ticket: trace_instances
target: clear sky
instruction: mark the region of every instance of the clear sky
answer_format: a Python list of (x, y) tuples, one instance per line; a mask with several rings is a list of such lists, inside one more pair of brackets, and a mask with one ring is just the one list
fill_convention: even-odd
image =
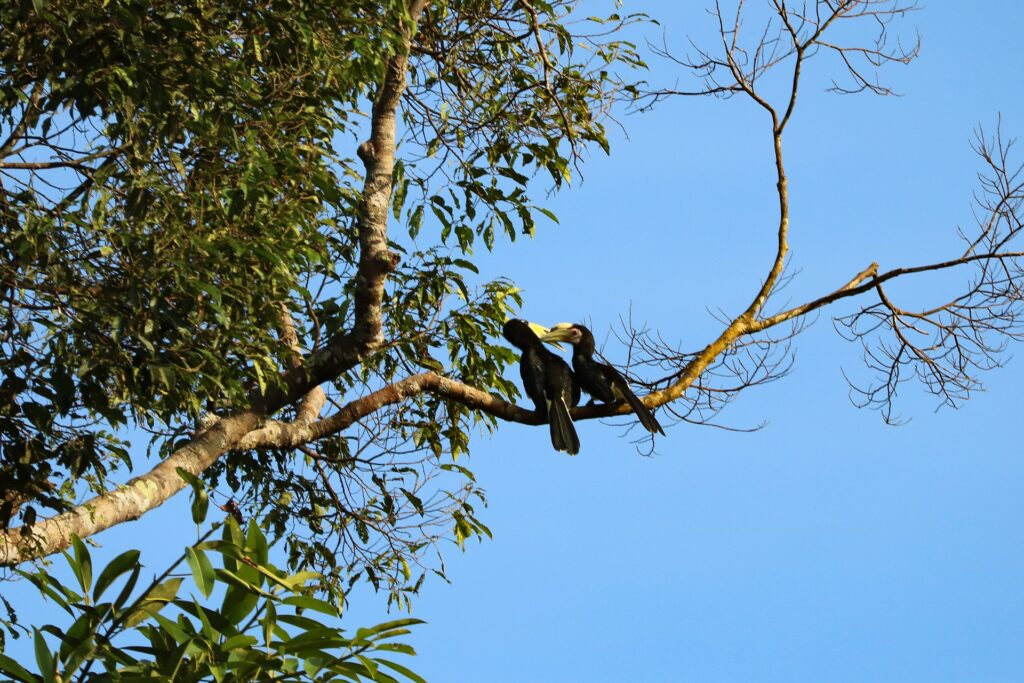
[[(671, 428), (653, 457), (640, 457), (621, 428), (593, 421), (579, 425), (583, 451), (574, 459), (551, 451), (546, 429), (507, 424), (492, 437), (475, 437), (470, 462), (492, 503), (482, 516), (496, 538), (447, 555), (451, 584), (427, 582), (412, 614), (429, 622), (409, 639), (421, 653), (411, 667), (435, 683), (586, 681), (1018, 681), (1024, 678), (1024, 459), (1020, 444), (1021, 360), (983, 377), (988, 389), (957, 410), (942, 408), (916, 384), (902, 389), (897, 409), (910, 423), (889, 428), (876, 412), (851, 406), (842, 372), (858, 374), (861, 350), (837, 337), (827, 312), (796, 341), (797, 363), (789, 378), (745, 393), (721, 416), (729, 426), (767, 425), (753, 434), (687, 425)], [(525, 316), (543, 323), (589, 319), (600, 341), (626, 312), (689, 350), (702, 348), (719, 328), (707, 309), (735, 313), (753, 295), (769, 264), (777, 216), (766, 117), (752, 103), (738, 98), (729, 101), (689, 99), (666, 102), (649, 114), (623, 117), (629, 140), (615, 132), (611, 157), (595, 156), (584, 166), (584, 181), (551, 202), (562, 223), (481, 259), (483, 276), (509, 276), (525, 289)], [(793, 214), (790, 238), (795, 279), (786, 291), (794, 303), (833, 290), (875, 260), (884, 268), (917, 264), (956, 253), (955, 226), (972, 226), (971, 198), (979, 165), (969, 146), (974, 125), (993, 127), (1000, 112), (1007, 135), (1024, 134), (1024, 74), (1020, 42), (1024, 5), (1007, 0), (972, 3), (938, 0), (909, 19), (924, 41), (920, 60), (884, 74), (904, 95), (899, 98), (824, 95), (825, 71), (812, 67), (785, 143)], [(171, 531), (191, 528), (182, 500), (97, 539), (109, 547), (170, 545)], [(687, 34), (707, 44), (711, 21), (694, 2), (627, 2), (625, 8), (659, 16), (671, 43), (683, 48)], [(384, 620), (383, 598), (358, 595), (350, 612), (352, 627)], [(669, 84), (686, 75), (654, 60), (650, 81)], [(621, 350), (610, 338), (604, 354), (622, 362)], [(594, 14), (612, 3), (592, 2)]]

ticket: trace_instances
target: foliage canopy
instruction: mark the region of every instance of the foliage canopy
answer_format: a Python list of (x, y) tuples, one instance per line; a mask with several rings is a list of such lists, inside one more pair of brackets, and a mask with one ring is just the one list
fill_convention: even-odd
[[(513, 354), (494, 338), (520, 298), (511, 281), (477, 279), (472, 250), (533, 233), (538, 216), (554, 217), (533, 201), (534, 192), (563, 186), (586, 146), (607, 147), (603, 119), (611, 102), (630, 93), (618, 70), (642, 65), (630, 43), (600, 37), (634, 18), (568, 22), (578, 3), (462, 0), (447, 2), (149, 2), (15, 2), (0, 8), (0, 180), (4, 374), (0, 389), (2, 526), (19, 518), (30, 529), (38, 512), (70, 510), (88, 490), (99, 495), (136, 467), (126, 437), (148, 431), (152, 456), (167, 459), (218, 417), (249, 409), (295, 424), (316, 418), (325, 400), (339, 405), (425, 368), (511, 400), (518, 392), (503, 373)], [(433, 541), (454, 529), (458, 539), (486, 532), (469, 501), (482, 496), (469, 471), (456, 463), (476, 422), (493, 428), (495, 417), (425, 392), (314, 444), (265, 439), (261, 448), (234, 448), (204, 473), (246, 511), (260, 511), (275, 535), (285, 535), (292, 567), (322, 569), (339, 581), (361, 573), (399, 597), (424, 577), (412, 567)], [(300, 415), (294, 370), (303, 358), (330, 360), (324, 376), (299, 380), (301, 396), (326, 379), (314, 412)], [(362, 292), (361, 261), (383, 260), (387, 275)], [(330, 361), (345, 344), (356, 360)], [(403, 230), (385, 232), (389, 215)]]

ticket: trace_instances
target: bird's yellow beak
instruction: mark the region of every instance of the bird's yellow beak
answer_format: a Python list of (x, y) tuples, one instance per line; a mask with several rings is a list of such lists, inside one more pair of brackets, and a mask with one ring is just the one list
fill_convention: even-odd
[(552, 330), (540, 324), (532, 322), (528, 322), (528, 325), (541, 341), (548, 343), (562, 351), (563, 347), (555, 340), (549, 340), (548, 337), (552, 334)]
[(573, 323), (558, 323), (543, 334), (539, 334), (541, 341), (557, 347), (562, 348), (558, 342), (563, 342), (570, 341), (574, 335), (571, 330)]
[(542, 337), (549, 333), (549, 328), (533, 322), (528, 322), (529, 327), (538, 337)]

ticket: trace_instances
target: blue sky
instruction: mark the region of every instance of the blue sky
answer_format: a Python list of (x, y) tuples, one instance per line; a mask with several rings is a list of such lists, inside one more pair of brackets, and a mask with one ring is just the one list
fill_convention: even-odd
[[(796, 341), (797, 363), (789, 378), (745, 393), (722, 416), (730, 426), (767, 425), (753, 434), (686, 425), (670, 429), (653, 458), (641, 457), (621, 428), (591, 421), (579, 426), (583, 452), (575, 459), (551, 451), (546, 429), (507, 424), (493, 436), (475, 437), (471, 464), (492, 503), (483, 516), (496, 538), (447, 555), (451, 585), (428, 581), (412, 614), (429, 622), (410, 639), (421, 653), (412, 667), (435, 683), (470, 681), (1013, 681), (1024, 677), (1024, 459), (1019, 445), (1021, 362), (984, 376), (987, 389), (956, 410), (942, 408), (916, 384), (903, 388), (897, 407), (909, 424), (887, 427), (876, 412), (852, 407), (842, 372), (858, 374), (861, 350), (835, 335), (828, 311)], [(525, 289), (524, 316), (544, 323), (588, 318), (599, 339), (626, 313), (693, 351), (707, 343), (719, 327), (706, 310), (736, 311), (750, 300), (770, 262), (776, 212), (767, 121), (753, 104), (739, 98), (727, 101), (691, 99), (666, 102), (649, 114), (623, 117), (629, 140), (616, 132), (611, 156), (596, 155), (585, 164), (583, 182), (551, 201), (562, 224), (542, 226), (536, 237), (480, 258), (484, 277), (509, 276)], [(1020, 38), (1024, 9), (1017, 2), (936, 3), (909, 18), (924, 41), (920, 60), (885, 73), (903, 98), (843, 97), (823, 94), (825, 70), (812, 67), (785, 142), (792, 204), (792, 266), (798, 275), (785, 292), (795, 303), (832, 290), (875, 260), (884, 268), (917, 264), (956, 253), (955, 226), (969, 227), (977, 161), (969, 146), (974, 126), (993, 127), (1000, 112), (1007, 135), (1024, 134)], [(96, 539), (114, 549), (133, 543), (155, 553), (191, 535), (184, 499)], [(659, 16), (672, 44), (683, 46), (686, 33), (707, 44), (711, 22), (698, 3), (626, 3), (625, 8)], [(358, 595), (349, 614), (353, 626), (387, 619), (381, 598)], [(624, 266), (615, 273), (575, 267), (567, 254), (578, 248), (589, 265), (614, 258)], [(686, 76), (652, 60), (652, 82), (669, 83)], [(604, 351), (613, 361), (625, 360), (612, 338)], [(901, 294), (928, 297), (935, 281)]]
[[(749, 391), (723, 414), (731, 426), (768, 425), (751, 435), (685, 425), (671, 429), (653, 458), (639, 457), (620, 429), (592, 422), (579, 426), (583, 452), (574, 459), (550, 451), (544, 430), (513, 425), (474, 443), (472, 463), (492, 502), (485, 516), (496, 538), (448, 560), (453, 585), (428, 585), (413, 612), (431, 623), (416, 635), (420, 669), (433, 681), (1007, 681), (1024, 679), (1024, 462), (1019, 444), (1019, 390), (1024, 371), (1017, 360), (984, 378), (988, 388), (958, 410), (942, 409), (915, 384), (902, 389), (897, 409), (910, 423), (889, 428), (876, 412), (852, 407), (841, 371), (858, 374), (861, 350), (837, 337), (827, 313), (796, 341), (796, 369), (781, 382)], [(585, 181), (553, 202), (562, 224), (485, 260), (484, 273), (509, 275), (526, 290), (525, 316), (547, 323), (589, 317), (600, 338), (626, 312), (695, 351), (719, 328), (705, 309), (734, 311), (748, 302), (768, 267), (776, 219), (770, 143), (764, 113), (738, 97), (730, 101), (686, 99), (667, 102), (649, 114), (623, 118), (630, 140), (616, 139), (611, 157), (595, 156), (584, 168)], [(921, 59), (885, 74), (903, 98), (843, 97), (823, 94), (824, 63), (811, 67), (785, 144), (792, 205), (792, 268), (799, 273), (786, 292), (794, 303), (831, 291), (875, 260), (884, 268), (922, 263), (956, 250), (955, 227), (972, 225), (971, 198), (979, 165), (969, 145), (976, 124), (991, 128), (1002, 112), (1004, 133), (1024, 133), (1019, 41), (1024, 8), (1011, 2), (932, 4), (907, 20), (922, 33)], [(700, 41), (712, 24), (697, 3), (625, 3), (659, 17), (671, 43), (682, 46), (687, 32)], [(568, 252), (581, 247), (590, 264), (614, 258), (626, 266), (621, 274), (566, 269)], [(671, 83), (678, 73), (654, 61), (651, 81)], [(350, 616), (369, 622), (377, 612), (357, 603)], [(605, 349), (610, 359), (623, 360), (612, 340)], [(903, 295), (924, 296), (929, 290), (904, 288)]]

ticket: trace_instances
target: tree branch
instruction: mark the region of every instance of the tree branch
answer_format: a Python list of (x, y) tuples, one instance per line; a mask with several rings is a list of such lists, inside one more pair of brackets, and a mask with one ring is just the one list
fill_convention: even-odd
[(304, 364), (287, 371), (282, 378), (283, 390), (270, 390), (264, 400), (267, 405), (285, 405), (296, 400), (312, 387), (324, 383), (356, 365), (383, 342), (381, 304), (387, 275), (398, 265), (399, 256), (388, 249), (387, 226), (392, 193), (397, 112), (407, 81), (408, 59), (415, 25), (429, 0), (412, 0), (408, 7), (411, 24), (403, 26), (403, 40), (400, 51), (391, 57), (385, 70), (385, 75), (373, 103), (370, 138), (359, 145), (357, 152), (365, 167), (364, 187), (357, 210), (357, 229), (360, 254), (354, 281), (355, 323), (350, 331), (339, 333), (327, 342), (322, 350), (311, 355)]
[(12, 566), (28, 560), (45, 556), (69, 547), (72, 534), (84, 539), (122, 522), (137, 519), (150, 510), (162, 504), (186, 486), (186, 482), (177, 471), (178, 467), (193, 475), (199, 475), (243, 436), (259, 424), (260, 416), (251, 410), (218, 421), (212, 428), (202, 433), (145, 474), (112, 491), (102, 494), (68, 512), (30, 526), (9, 529), (0, 534), (0, 566)]
[[(302, 366), (302, 351), (295, 328), (294, 322), (286, 306), (281, 304), (279, 312), (280, 334), (281, 341), (293, 352), (290, 361), (290, 367), (295, 368)], [(321, 385), (316, 385), (304, 396), (298, 407), (295, 422), (311, 422), (318, 417), (326, 401), (326, 395)]]
[(866, 290), (857, 288), (868, 278), (876, 278), (879, 264), (873, 263), (859, 273), (847, 283), (833, 292), (814, 300), (767, 318), (759, 320), (753, 325), (756, 331), (764, 330), (797, 317), (802, 316), (845, 297), (854, 296)]
[[(297, 423), (271, 422), (243, 437), (232, 450), (245, 450), (259, 448), (294, 448), (342, 431), (361, 419), (386, 407), (423, 393), (430, 393), (506, 421), (529, 425), (547, 424), (545, 416), (502, 399), (477, 388), (431, 372), (427, 372), (408, 377), (350, 402), (330, 417), (311, 423)], [(585, 420), (631, 413), (629, 406), (623, 403), (595, 404), (575, 408), (570, 411), (573, 420)], [(645, 401), (651, 407), (659, 406), (671, 399), (656, 398)]]
[[(387, 224), (392, 192), (397, 112), (401, 96), (407, 85), (406, 73), (413, 29), (407, 25), (403, 30), (403, 40), (400, 51), (391, 58), (385, 72), (385, 76), (374, 101), (371, 117), (371, 131), (369, 139), (359, 146), (358, 155), (365, 166), (365, 182), (358, 211), (358, 235), (360, 255), (355, 281), (355, 339), (368, 351), (383, 341), (382, 332), (381, 303), (386, 275), (398, 264), (398, 256), (389, 251), (387, 243)], [(414, 0), (409, 7), (410, 18), (415, 22), (427, 4), (426, 0)]]

